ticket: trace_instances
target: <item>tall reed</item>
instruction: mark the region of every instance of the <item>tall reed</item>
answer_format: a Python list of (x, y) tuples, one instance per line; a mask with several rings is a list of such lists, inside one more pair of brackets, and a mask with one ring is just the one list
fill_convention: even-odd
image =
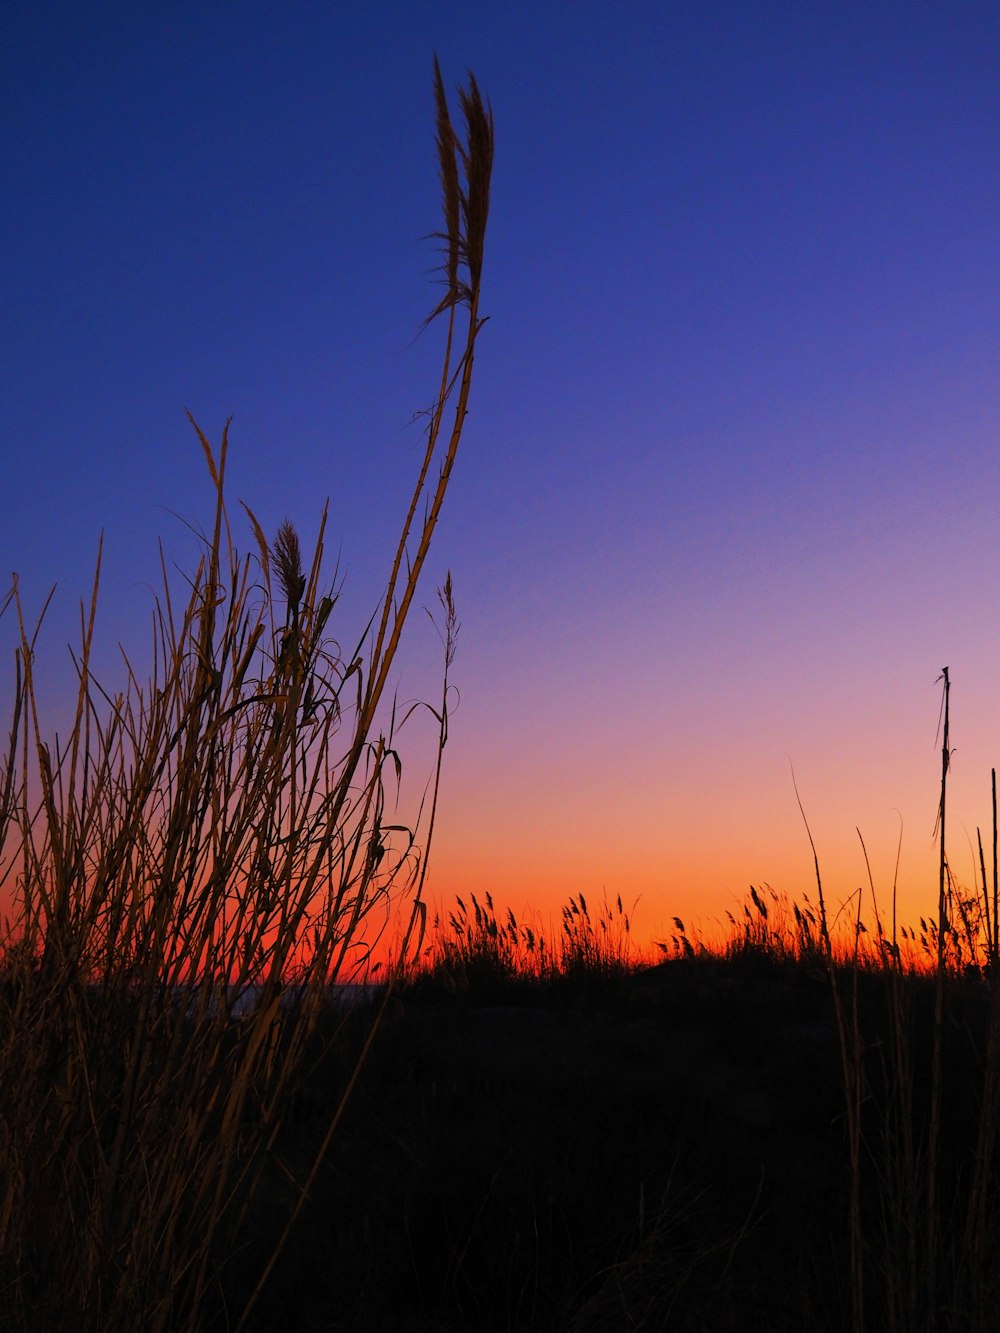
[[(17, 616), (13, 719), (0, 773), (0, 887), (15, 903), (0, 940), (0, 1323), (14, 1330), (197, 1330), (220, 1312), (226, 1272), (328, 1006), (331, 983), (352, 981), (364, 967), (375, 917), (390, 901), (409, 903), (408, 949), (421, 933), (429, 829), (407, 828), (392, 819), (392, 791), (400, 771), (397, 713), (386, 697), (392, 666), (443, 504), (469, 408), (493, 154), (493, 117), (472, 76), (460, 93), (465, 139), (454, 130), (439, 68), (434, 62), (437, 150), (443, 196), (443, 295), (428, 319), (445, 319), (444, 354), (422, 460), (379, 605), (366, 630), (344, 646), (333, 637), (338, 596), (323, 576), (325, 509), (308, 560), (290, 522), (269, 540), (249, 507), (252, 554), (237, 551), (225, 498), (229, 425), (215, 450), (194, 422), (214, 491), (214, 517), (196, 569), (179, 589), (161, 555), (163, 584), (154, 609), (151, 669), (126, 661), (123, 687), (107, 692), (91, 673), (100, 576), (100, 554), (76, 657), (76, 708), (67, 738), (51, 738), (40, 713), (35, 673), (36, 628), (28, 619), (15, 582), (4, 604)], [(449, 580), (446, 592), (446, 672), (453, 652), (455, 621)], [(224, 1313), (228, 1327), (244, 1327), (255, 1292)], [(325, 1149), (344, 1107), (332, 1109)], [(296, 1179), (299, 1200), (316, 1168)]]
[[(859, 992), (861, 968), (856, 957), (849, 970), (850, 1004), (842, 1003), (838, 967), (830, 953), (830, 971), (844, 1082), (849, 1164), (850, 1301), (853, 1329), (883, 1327), (901, 1333), (975, 1330), (980, 1333), (995, 1327), (1000, 1280), (994, 1254), (1000, 1235), (1000, 1217), (994, 1200), (997, 1177), (996, 1119), (1000, 1109), (1000, 986), (995, 965), (997, 925), (979, 836), (982, 897), (961, 893), (949, 866), (946, 841), (950, 763), (950, 675), (942, 670), (942, 739), (938, 817), (938, 907), (936, 920), (921, 920), (922, 967), (907, 974), (896, 928), (894, 882), (892, 937), (885, 938), (869, 868), (878, 939), (877, 954), (869, 959), (870, 982), (880, 982), (884, 1005), (884, 1036), (876, 1039), (869, 1030), (877, 1016), (869, 1008), (863, 1028)], [(970, 1142), (952, 1144), (946, 1139), (947, 1111), (958, 1105), (967, 1106), (972, 1095), (978, 1102)], [(976, 1070), (975, 1088), (956, 1084), (957, 1070)], [(878, 1200), (879, 1224), (861, 1206), (865, 1198)], [(994, 802), (994, 883), (997, 877), (996, 807)]]

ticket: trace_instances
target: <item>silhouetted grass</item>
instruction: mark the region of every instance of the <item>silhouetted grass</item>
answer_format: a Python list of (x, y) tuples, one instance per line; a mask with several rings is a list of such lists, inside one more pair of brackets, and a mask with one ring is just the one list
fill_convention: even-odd
[[(978, 890), (967, 892), (954, 880), (942, 845), (939, 913), (910, 928), (881, 906), (873, 882), (867, 923), (859, 893), (831, 912), (817, 862), (817, 896), (792, 901), (767, 886), (751, 887), (721, 946), (711, 947), (675, 917), (673, 936), (657, 944), (659, 964), (637, 949), (620, 899), (593, 914), (581, 895), (568, 901), (554, 944), (486, 896), (458, 899), (402, 986), (356, 1105), (358, 1150), (329, 1166), (330, 1208), (339, 1189), (356, 1190), (359, 1229), (315, 1224), (336, 1255), (328, 1291), (353, 1293), (339, 1327), (523, 1329), (858, 1330), (985, 1330), (995, 1327), (1000, 1275), (997, 1144), (1000, 996), (992, 883), (982, 856)], [(942, 764), (942, 816), (945, 811), (947, 763)], [(362, 1248), (379, 1257), (365, 1272)], [(361, 1144), (377, 1149), (362, 1163)]]
[[(710, 946), (676, 917), (672, 936), (654, 946), (665, 961), (655, 966), (635, 948), (620, 899), (592, 918), (582, 895), (568, 901), (555, 947), (487, 898), (459, 904), (424, 952), (424, 970), (402, 992), (395, 1054), (423, 1108), (429, 1087), (436, 1125), (454, 1152), (463, 1126), (497, 1174), (484, 1181), (467, 1161), (447, 1165), (444, 1144), (433, 1168), (454, 1185), (439, 1197), (442, 1210), (471, 1210), (477, 1221), (456, 1255), (452, 1232), (437, 1237), (452, 1261), (444, 1287), (411, 1278), (426, 1299), (412, 1327), (776, 1329), (983, 1330), (995, 1328), (1000, 1288), (1000, 1216), (996, 1126), (1000, 1103), (1000, 970), (998, 966), (996, 783), (991, 876), (980, 836), (980, 884), (970, 892), (957, 883), (946, 857), (950, 682), (944, 672), (938, 911), (911, 926), (897, 922), (895, 881), (886, 910), (870, 877), (867, 921), (861, 891), (831, 911), (816, 857), (816, 896), (793, 901), (765, 885), (750, 888), (721, 945)], [(564, 1139), (588, 1186), (583, 1199), (569, 1175), (552, 1175)], [(498, 1101), (520, 1139), (500, 1135), (490, 1116)], [(396, 1104), (402, 1117), (416, 1110), (404, 1094)], [(407, 1328), (406, 1309), (385, 1316)], [(391, 1226), (380, 1242), (393, 1254)], [(435, 1223), (421, 1214), (422, 1235)]]
[[(935, 1064), (936, 978), (923, 967), (886, 967), (874, 945), (827, 960), (803, 925), (762, 889), (746, 898), (751, 914), (788, 925), (775, 948), (735, 928), (730, 948), (709, 950), (690, 938), (655, 965), (637, 953), (623, 966), (562, 961), (493, 899), (466, 897), (429, 942), (423, 966), (399, 986), (307, 1211), (256, 1327), (308, 1326), (350, 1329), (615, 1330), (625, 1328), (719, 1330), (965, 1329), (991, 1326), (998, 1280), (995, 1148), (987, 1136), (996, 1097), (988, 1046), (996, 1040), (996, 990), (982, 973), (952, 966), (945, 977), (942, 1055)], [(308, 1142), (310, 1122), (352, 1059), (320, 1058), (296, 1124)], [(935, 1229), (927, 1227), (928, 1126), (934, 1095), (940, 1096)], [(934, 1239), (936, 1307), (929, 1310), (926, 1268)], [(854, 932), (846, 913), (830, 938), (847, 948)], [(605, 933), (591, 916), (594, 949)]]

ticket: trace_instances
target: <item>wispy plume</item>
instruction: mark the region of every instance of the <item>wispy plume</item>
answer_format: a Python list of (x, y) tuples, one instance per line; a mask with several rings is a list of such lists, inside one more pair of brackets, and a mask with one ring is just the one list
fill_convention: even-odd
[(290, 614), (294, 615), (297, 611), (306, 586), (306, 580), (303, 570), (300, 541), (294, 526), (289, 520), (284, 520), (279, 527), (271, 549), (271, 558), (273, 562), (277, 579), (286, 600)]
[(468, 87), (458, 89), (466, 129), (466, 144), (462, 144), (452, 124), (439, 63), (435, 57), (434, 68), (438, 162), (442, 193), (442, 207), (445, 230), (432, 235), (443, 243), (444, 261), (441, 266), (447, 291), (425, 322), (463, 302), (471, 307), (480, 284), (489, 203), (494, 147), (493, 115), (488, 101), (484, 101), (474, 76), (469, 72)]

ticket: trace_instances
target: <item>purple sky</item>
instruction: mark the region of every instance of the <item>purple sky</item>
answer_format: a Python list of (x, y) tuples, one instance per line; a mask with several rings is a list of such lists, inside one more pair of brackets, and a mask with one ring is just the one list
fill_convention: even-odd
[[(59, 584), (40, 658), (56, 716), (70, 679), (65, 647), (103, 528), (106, 565), (99, 660), (112, 680), (118, 639), (142, 659), (160, 537), (183, 564), (194, 548), (177, 517), (207, 522), (211, 495), (186, 406), (213, 440), (233, 415), (230, 499), (246, 498), (270, 532), (287, 516), (309, 535), (329, 494), (331, 544), (348, 574), (340, 632), (349, 639), (377, 597), (423, 439), (412, 418), (433, 396), (438, 330), (415, 336), (436, 298), (429, 233), (438, 227), (431, 74), (435, 51), (450, 89), (472, 68), (493, 103), (498, 143), (477, 374), (467, 435), (422, 598), (453, 569), (462, 627), (436, 868), (439, 893), (478, 888), (548, 910), (572, 891), (642, 894), (641, 921), (654, 934), (673, 913), (719, 915), (751, 882), (810, 892), (811, 859), (788, 774), (791, 757), (835, 896), (861, 883), (860, 824), (884, 890), (904, 817), (904, 888), (923, 909), (932, 889), (939, 668), (953, 671), (956, 871), (972, 876), (964, 832), (987, 820), (990, 765), (1000, 760), (998, 542), (1000, 506), (1000, 8), (995, 4), (394, 4), (44, 5), (10, 2), (0, 23), (3, 478), (0, 547), (31, 609)], [(422, 616), (401, 669), (404, 696), (437, 690), (437, 642)]]

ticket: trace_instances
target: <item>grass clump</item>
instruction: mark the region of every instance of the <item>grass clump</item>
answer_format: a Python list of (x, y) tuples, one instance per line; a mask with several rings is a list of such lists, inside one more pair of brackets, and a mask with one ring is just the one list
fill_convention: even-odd
[(584, 894), (572, 895), (560, 911), (560, 925), (553, 944), (536, 919), (519, 921), (511, 907), (500, 911), (488, 891), (481, 902), (476, 893), (457, 897), (446, 919), (436, 915), (430, 937), (420, 958), (405, 971), (409, 985), (428, 983), (451, 991), (484, 996), (487, 992), (540, 991), (555, 985), (589, 984), (624, 976), (639, 967), (642, 956), (631, 935), (631, 921), (619, 895), (612, 906), (606, 898), (593, 917)]
[(492, 895), (486, 891), (482, 904), (475, 893), (469, 894), (469, 904), (460, 896), (456, 897), (455, 908), (448, 913), (447, 928), (438, 917), (434, 921), (435, 933), (425, 955), (424, 965), (434, 977), (452, 989), (480, 991), (522, 981), (535, 981), (547, 974), (552, 966), (548, 947), (543, 936), (530, 926), (519, 923), (512, 909), (498, 915)]
[[(433, 312), (447, 323), (439, 386), (428, 416), (425, 451), (389, 570), (384, 596), (365, 633), (346, 641), (335, 632), (338, 589), (323, 577), (326, 510), (309, 555), (287, 521), (270, 541), (250, 508), (251, 552), (236, 549), (225, 494), (229, 427), (215, 449), (194, 422), (214, 491), (214, 514), (199, 562), (180, 588), (166, 569), (153, 616), (153, 663), (148, 675), (126, 659), (124, 687), (108, 692), (91, 674), (101, 555), (75, 656), (76, 706), (68, 737), (48, 736), (34, 683), (37, 636), (14, 584), (3, 605), (17, 617), (13, 718), (0, 772), (0, 887), (14, 902), (0, 937), (0, 1310), (4, 1329), (148, 1330), (242, 1329), (317, 1175), (372, 1037), (371, 1023), (306, 1158), (285, 1170), (290, 1189), (282, 1222), (249, 1284), (237, 1291), (229, 1278), (291, 1111), (339, 1020), (330, 990), (363, 974), (377, 920), (390, 903), (408, 902), (407, 946), (419, 939), (433, 806), (423, 830), (393, 820), (391, 791), (399, 779), (398, 718), (385, 701), (390, 674), (454, 466), (471, 390), (493, 146), (492, 118), (473, 78), (461, 93), (465, 139), (455, 131), (435, 63), (437, 143), (444, 198), (445, 293)], [(446, 613), (445, 704), (455, 625), (450, 577), (442, 594)], [(448, 727), (441, 705), (438, 762)]]
[(579, 893), (562, 908), (559, 971), (568, 978), (595, 978), (612, 979), (633, 970), (641, 956), (632, 941), (630, 916), (618, 894), (612, 906), (605, 897), (593, 918), (583, 893)]

